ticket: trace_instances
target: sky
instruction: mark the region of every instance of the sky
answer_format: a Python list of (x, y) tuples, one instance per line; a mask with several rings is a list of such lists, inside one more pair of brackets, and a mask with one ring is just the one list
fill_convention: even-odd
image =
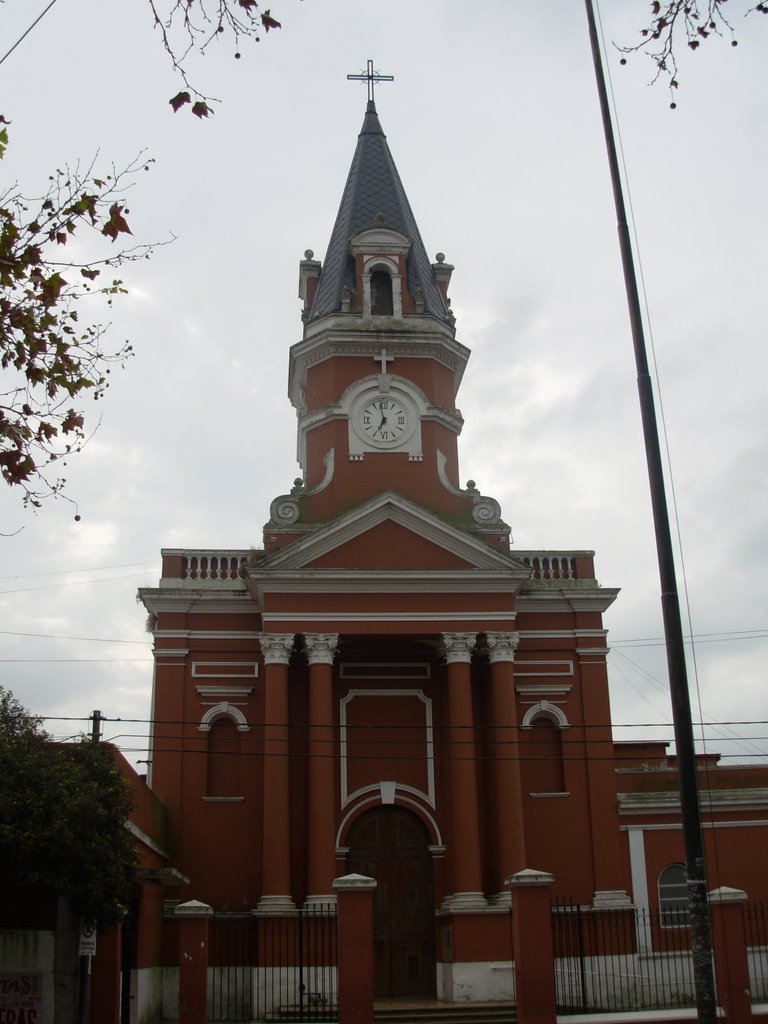
[[(121, 168), (143, 150), (156, 161), (130, 193), (130, 223), (136, 243), (174, 240), (122, 274), (129, 291), (109, 312), (115, 348), (129, 338), (136, 352), (99, 406), (84, 405), (96, 433), (67, 468), (67, 495), (32, 515), (8, 487), (0, 491), (0, 680), (60, 738), (79, 734), (96, 707), (108, 718), (104, 731), (136, 762), (145, 758), (152, 678), (151, 644), (136, 589), (158, 583), (161, 547), (258, 548), (272, 498), (288, 491), (296, 475), (296, 417), (287, 397), (288, 350), (301, 336), (298, 265), (306, 248), (323, 258), (364, 114), (365, 87), (345, 79), (370, 60), (396, 80), (376, 89), (379, 116), (430, 256), (441, 250), (455, 267), (450, 290), (459, 340), (473, 351), (457, 401), (466, 422), (460, 441), (461, 476), (500, 501), (517, 549), (595, 549), (599, 581), (622, 591), (607, 615), (612, 712), (618, 738), (672, 736), (657, 571), (633, 358), (608, 172), (583, 4), (564, 0), (418, 0), (273, 0), (272, 13), (283, 25), (235, 60), (229, 41), (190, 65), (201, 91), (222, 99), (207, 122), (170, 109), (167, 100), (179, 90), (145, 0), (59, 0), (0, 68), (1, 111), (12, 123), (3, 181), (39, 195), (54, 168), (92, 159)], [(689, 677), (700, 742), (727, 762), (768, 758), (766, 690), (768, 588), (765, 246), (768, 149), (768, 20), (731, 6), (739, 47), (719, 39), (682, 54), (676, 110), (641, 56), (620, 67), (614, 43), (634, 42), (648, 9), (643, 0), (612, 0), (601, 13), (647, 309), (646, 324), (658, 369), (682, 549), (678, 568), (682, 606), (690, 611)], [(44, 9), (47, 0), (7, 0), (0, 8), (0, 37), (4, 52)]]

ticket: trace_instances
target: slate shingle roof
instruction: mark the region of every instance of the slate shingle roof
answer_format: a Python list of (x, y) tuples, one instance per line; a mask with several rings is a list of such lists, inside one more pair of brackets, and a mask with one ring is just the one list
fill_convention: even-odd
[[(369, 101), (348, 177), (320, 276), (318, 287), (310, 313), (311, 321), (340, 309), (342, 287), (354, 288), (354, 261), (349, 252), (349, 240), (361, 231), (379, 226), (396, 230), (407, 236), (412, 244), (406, 265), (406, 285), (412, 297), (418, 287), (422, 289), (425, 301), (424, 312), (442, 320), (446, 319), (448, 312), (438, 289), (417, 225), (378, 118), (374, 102)], [(375, 220), (378, 214), (383, 214), (384, 222)]]

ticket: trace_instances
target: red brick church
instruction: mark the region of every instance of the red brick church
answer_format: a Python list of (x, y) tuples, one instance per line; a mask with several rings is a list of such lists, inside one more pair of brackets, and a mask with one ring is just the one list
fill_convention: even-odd
[[(373, 103), (369, 101), (324, 261), (307, 250), (299, 271), (303, 334), (288, 352), (288, 396), (296, 411), (299, 476), (290, 491), (273, 499), (260, 550), (165, 549), (160, 586), (140, 592), (153, 624), (156, 662), (150, 785), (168, 811), (170, 863), (190, 884), (164, 894), (203, 901), (216, 912), (290, 918), (301, 907), (334, 902), (333, 879), (353, 871), (376, 879), (375, 939), (377, 992), (383, 996), (436, 996), (449, 1001), (502, 998), (510, 989), (509, 876), (528, 867), (553, 874), (555, 894), (592, 907), (657, 907), (665, 873), (683, 862), (674, 774), (663, 745), (612, 743), (603, 615), (618, 593), (596, 579), (592, 551), (516, 551), (498, 503), (459, 473), (458, 440), (464, 422), (456, 402), (469, 351), (459, 340), (448, 294), (453, 268), (443, 255), (428, 256)], [(723, 872), (739, 851), (738, 876), (710, 879), (764, 893), (766, 789), (745, 804), (742, 778), (719, 767), (704, 807), (708, 842), (716, 831), (731, 853), (717, 861)]]

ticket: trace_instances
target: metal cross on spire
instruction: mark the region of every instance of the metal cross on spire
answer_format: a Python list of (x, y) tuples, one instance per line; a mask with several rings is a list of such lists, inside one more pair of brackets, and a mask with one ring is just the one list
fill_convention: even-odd
[(394, 81), (394, 76), (381, 74), (373, 69), (373, 61), (369, 59), (367, 62), (367, 67), (366, 71), (356, 75), (350, 74), (346, 76), (348, 80), (363, 81), (367, 82), (368, 98), (370, 102), (374, 102), (374, 86), (380, 82), (390, 81)]

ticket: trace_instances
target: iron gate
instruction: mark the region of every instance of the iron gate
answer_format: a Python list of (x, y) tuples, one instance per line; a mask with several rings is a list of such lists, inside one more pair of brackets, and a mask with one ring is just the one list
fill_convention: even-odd
[(333, 1021), (337, 1019), (337, 944), (336, 909), (334, 904), (319, 904), (299, 911), (294, 918), (227, 914), (217, 914), (210, 921), (208, 987), (208, 1017), (211, 1022), (274, 1021)]
[(553, 944), (557, 1013), (587, 1013), (610, 1010), (623, 1011), (695, 1006), (695, 994), (689, 932), (685, 922), (672, 926), (658, 914), (630, 907), (598, 909), (560, 902), (552, 907)]

